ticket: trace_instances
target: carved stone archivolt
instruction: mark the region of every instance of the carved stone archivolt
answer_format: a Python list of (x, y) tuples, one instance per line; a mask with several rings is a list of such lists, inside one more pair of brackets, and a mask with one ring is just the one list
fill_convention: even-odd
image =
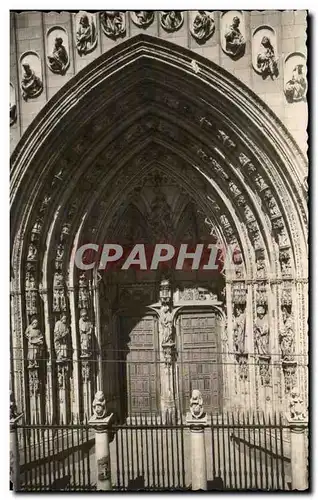
[(105, 35), (110, 38), (116, 39), (122, 37), (126, 34), (126, 21), (125, 12), (119, 11), (105, 11), (100, 14), (102, 29)]
[(96, 48), (97, 44), (96, 14), (89, 14), (85, 12), (81, 12), (76, 15), (76, 47), (78, 52), (80, 56), (85, 55), (91, 52)]
[(183, 13), (180, 11), (162, 11), (160, 14), (160, 22), (163, 29), (168, 32), (174, 32), (180, 29), (182, 25), (184, 20)]
[(155, 14), (154, 11), (131, 11), (130, 14), (132, 20), (135, 25), (142, 28), (145, 28), (149, 26), (153, 23)]
[(42, 75), (42, 67), (40, 58), (36, 52), (29, 51), (23, 54), (20, 59), (21, 69), (21, 82), (22, 96), (25, 101), (31, 98), (35, 98), (39, 96), (43, 90)]
[(221, 42), (222, 48), (224, 52), (234, 59), (238, 59), (244, 55), (246, 43), (245, 36), (245, 27), (244, 18), (242, 12), (238, 11), (229, 11), (221, 15)]
[(211, 38), (215, 31), (215, 24), (212, 12), (204, 11), (195, 11), (189, 13), (190, 17), (190, 31), (192, 35), (198, 43), (204, 43)]
[(51, 71), (54, 73), (62, 75), (66, 72), (70, 64), (68, 42), (68, 37), (67, 33), (63, 28), (59, 27), (53, 27), (48, 31), (47, 38), (47, 46), (49, 54), (47, 57), (48, 65)]

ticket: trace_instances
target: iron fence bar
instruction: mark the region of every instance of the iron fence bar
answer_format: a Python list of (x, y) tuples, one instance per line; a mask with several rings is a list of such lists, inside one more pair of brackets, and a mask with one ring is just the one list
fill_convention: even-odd
[[(253, 487), (252, 474), (252, 469), (253, 471), (252, 464), (252, 449), (250, 445), (246, 448), (249, 450), (249, 474), (250, 480), (249, 487), (251, 488)], [(252, 428), (248, 427), (248, 443), (250, 444), (251, 442), (251, 429)], [(250, 421), (250, 416), (248, 412), (247, 414), (247, 421), (248, 425)]]
[(224, 422), (224, 415), (222, 412), (221, 416), (221, 420), (223, 425), (222, 436), (222, 448), (223, 454), (222, 452), (223, 460), (223, 470), (224, 480), (224, 484), (227, 488), (228, 485), (226, 477), (228, 472), (226, 468), (225, 451), (225, 440), (224, 429), (225, 431)]
[[(255, 484), (255, 488), (258, 488), (258, 477), (257, 464), (256, 445), (256, 433), (257, 427), (255, 426), (254, 425), (253, 440), (254, 446), (253, 444), (254, 452), (254, 470)], [(253, 423), (255, 423), (255, 416), (253, 412)]]
[(265, 416), (264, 411), (263, 413), (264, 432), (264, 440), (265, 458), (265, 488), (268, 489), (269, 487), (268, 465), (268, 461), (267, 444), (267, 438), (266, 433), (267, 435), (267, 430)]
[[(229, 434), (231, 431), (229, 427), (227, 431), (228, 450), (228, 454), (229, 470), (229, 483), (231, 489), (232, 487), (232, 477), (231, 458), (231, 449), (230, 434)], [(227, 421), (229, 424), (229, 414), (227, 411)]]
[(279, 489), (280, 482), (279, 475), (279, 463), (278, 458), (279, 454), (278, 451), (278, 447), (277, 428), (277, 415), (276, 413), (274, 414), (275, 418), (275, 425), (276, 423), (275, 432), (275, 440), (276, 458), (276, 473), (277, 485), (277, 489)]
[[(274, 488), (274, 470), (273, 453), (272, 440), (272, 436), (270, 432), (269, 446), (270, 450), (270, 457), (271, 465), (270, 469), (271, 479), (271, 488)], [(269, 424), (271, 421), (270, 415), (269, 414)]]
[(39, 483), (40, 491), (42, 488), (42, 465), (40, 459), (40, 433), (39, 429), (37, 429), (36, 436), (37, 440), (36, 447), (36, 451), (35, 456), (37, 457), (39, 464), (36, 470), (38, 469), (39, 474)]
[[(72, 455), (72, 470), (74, 485), (75, 488), (76, 484), (76, 478), (75, 461), (75, 453), (73, 454)], [(74, 448), (74, 433), (76, 432), (71, 432), (71, 444), (73, 450)]]
[(86, 435), (87, 451), (87, 471), (88, 485), (91, 486), (91, 482), (90, 467), (90, 454), (89, 437), (89, 431), (87, 426), (85, 433), (86, 431)]
[[(79, 487), (83, 486), (82, 485), (82, 473), (80, 465), (81, 463), (81, 458), (80, 449), (81, 448), (77, 447), (77, 460), (79, 465), (78, 468), (78, 479)], [(79, 445), (80, 441), (80, 433), (79, 435), (80, 429), (78, 428), (76, 430), (77, 438), (77, 442)]]
[[(259, 446), (260, 451), (259, 455), (260, 459), (260, 485), (261, 489), (265, 489), (263, 487), (263, 457), (261, 441), (261, 430), (262, 429), (258, 428), (258, 432)], [(258, 423), (260, 423), (260, 415), (258, 411), (257, 415)]]
[[(151, 429), (151, 435), (150, 433), (151, 441), (151, 448), (152, 466), (152, 480), (154, 487), (156, 483), (156, 477), (155, 464), (154, 445), (153, 433), (153, 429)], [(151, 425), (153, 420), (153, 416), (151, 413), (150, 417)]]
[(211, 427), (210, 425), (211, 431), (211, 443), (212, 451), (211, 455), (212, 459), (212, 477), (214, 480), (216, 476), (215, 461), (216, 463), (215, 446), (214, 434), (213, 425), (213, 421), (212, 412), (211, 414)]
[(71, 483), (70, 466), (70, 461), (69, 442), (69, 433), (70, 432), (66, 431), (66, 444), (68, 452), (67, 455), (67, 470), (68, 474), (70, 477), (70, 482), (69, 487), (71, 490)]
[[(156, 437), (156, 445), (157, 463), (157, 478), (158, 482), (157, 485), (159, 489), (160, 483), (160, 471), (159, 462), (160, 464), (159, 457), (159, 432), (157, 432), (155, 433)], [(157, 416), (156, 415), (156, 424), (158, 420)]]
[(146, 450), (146, 463), (147, 477), (148, 489), (150, 486), (150, 482), (151, 484), (150, 477), (150, 464), (148, 452), (149, 452), (148, 432), (147, 425), (147, 414), (144, 414), (145, 424), (145, 432)]
[(166, 454), (167, 472), (167, 487), (170, 488), (170, 472), (169, 455), (169, 444), (168, 433), (168, 429), (165, 429), (165, 436), (166, 450)]
[(246, 450), (246, 428), (245, 415), (243, 412), (242, 416), (243, 432), (243, 452), (244, 470), (244, 488), (247, 489), (247, 469)]
[[(234, 432), (234, 428), (233, 430), (233, 450), (234, 460), (233, 462), (234, 474), (235, 488), (238, 489), (237, 467), (236, 452), (235, 439)], [(234, 425), (234, 415), (232, 411), (232, 422)], [(230, 442), (230, 436), (229, 438), (229, 444)]]
[[(27, 429), (22, 429), (23, 442), (24, 454), (24, 463), (27, 463), (27, 442), (26, 444), (27, 436)], [(25, 468), (24, 471), (24, 481), (25, 487), (28, 483), (29, 477), (29, 473), (27, 468)]]
[[(172, 481), (172, 486), (175, 486), (175, 461), (174, 452), (173, 433), (173, 429), (170, 429), (170, 435), (171, 453), (171, 463)], [(176, 433), (179, 431), (177, 430), (174, 432)]]
[[(140, 476), (139, 458), (139, 451), (138, 440), (139, 442), (138, 435), (138, 431), (140, 428), (140, 426), (136, 426), (135, 429), (135, 447), (136, 453), (137, 471), (137, 478), (141, 477)], [(136, 413), (135, 416), (135, 420), (137, 421), (136, 417)]]
[[(133, 429), (131, 429), (130, 432), (131, 450), (131, 461), (132, 465), (131, 470), (131, 479), (135, 478), (134, 477), (134, 466), (135, 462), (134, 457), (134, 449), (133, 440), (134, 438), (133, 433)], [(128, 451), (128, 446), (127, 449)], [(126, 432), (127, 434), (127, 431)]]
[[(144, 479), (145, 482), (145, 469), (144, 450), (144, 429), (143, 427), (140, 431), (141, 452), (141, 462), (142, 472), (142, 476)], [(141, 413), (140, 411), (140, 416), (139, 416), (141, 424), (142, 426), (143, 422), (142, 411)]]
[[(116, 461), (116, 487), (119, 488), (120, 486), (120, 478), (119, 459), (119, 447), (118, 436), (118, 432), (115, 432), (115, 443)], [(124, 472), (125, 467), (124, 466), (123, 456), (121, 461), (123, 465), (122, 469)]]
[(281, 454), (281, 462), (282, 472), (281, 476), (282, 480), (282, 490), (286, 489), (285, 488), (285, 475), (284, 458), (283, 434), (282, 420), (282, 416), (280, 413), (279, 418), (279, 428), (280, 432)]
[[(66, 476), (65, 471), (65, 457), (62, 457), (62, 472), (64, 478)], [(62, 449), (66, 449), (64, 447), (64, 430), (66, 429), (62, 428), (61, 431), (61, 437), (62, 445)]]
[(240, 416), (238, 411), (237, 414), (237, 420), (239, 427), (239, 433), (238, 446), (238, 450), (239, 468), (239, 481), (240, 489), (242, 489), (242, 482), (243, 484), (242, 477), (242, 468), (241, 449), (241, 439), (240, 432), (241, 428), (240, 421)]
[[(220, 479), (221, 475), (221, 449), (220, 438), (220, 434), (221, 433), (217, 432), (217, 436), (218, 450), (218, 476)], [(219, 414), (216, 415), (217, 419), (217, 425), (219, 422)], [(213, 426), (213, 432), (214, 430), (214, 424)]]

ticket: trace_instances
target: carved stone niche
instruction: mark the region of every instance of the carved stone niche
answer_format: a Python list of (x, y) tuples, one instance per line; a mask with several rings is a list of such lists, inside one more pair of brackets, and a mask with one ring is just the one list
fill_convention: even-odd
[(168, 32), (174, 32), (180, 29), (183, 23), (184, 19), (183, 13), (180, 11), (162, 11), (160, 14), (160, 23), (163, 29)]
[(215, 31), (215, 27), (214, 14), (211, 12), (202, 10), (202, 11), (189, 11), (190, 23), (190, 34), (194, 37), (198, 44), (203, 44), (212, 37)]
[(220, 25), (221, 37), (221, 44), (223, 51), (233, 59), (236, 60), (243, 56), (245, 52), (246, 42), (246, 33), (244, 17), (243, 13), (240, 11), (227, 11), (221, 15)]
[(125, 12), (121, 11), (103, 11), (100, 15), (102, 29), (105, 35), (110, 38), (115, 39), (125, 36), (126, 32), (126, 21)]
[(47, 62), (48, 66), (53, 73), (63, 75), (65, 74), (68, 68), (70, 63), (69, 50), (69, 41), (67, 32), (64, 28), (57, 26), (52, 26), (47, 32)]
[(291, 103), (298, 102), (306, 100), (307, 84), (307, 75), (306, 58), (303, 54), (299, 52), (295, 52), (287, 55), (284, 61), (284, 90), (287, 102)]
[(254, 70), (265, 79), (269, 77), (272, 79), (277, 78), (279, 73), (278, 64), (277, 39), (275, 30), (269, 26), (263, 25), (255, 29), (252, 36), (252, 62)]
[(43, 85), (42, 66), (40, 56), (34, 51), (27, 51), (22, 54), (20, 58), (19, 70), (20, 74), (20, 84), (22, 92), (22, 96), (25, 101), (31, 98), (36, 98), (42, 93), (43, 89)]
[(153, 23), (154, 19), (154, 11), (131, 11), (130, 14), (131, 19), (134, 24), (139, 27), (144, 29), (151, 25)]
[(16, 96), (15, 90), (14, 86), (10, 83), (10, 126), (11, 126), (16, 122), (17, 116)]
[(93, 14), (81, 11), (75, 15), (75, 32), (76, 46), (79, 56), (85, 55), (91, 52), (96, 48), (97, 44), (97, 17), (95, 13)]

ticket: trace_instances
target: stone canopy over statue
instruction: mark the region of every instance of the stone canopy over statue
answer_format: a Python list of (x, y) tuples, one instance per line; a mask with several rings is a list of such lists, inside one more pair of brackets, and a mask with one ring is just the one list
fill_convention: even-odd
[(26, 328), (25, 335), (28, 341), (28, 368), (39, 368), (39, 361), (43, 355), (44, 342), (44, 338), (42, 333), (39, 328), (37, 318), (33, 318), (30, 325)]

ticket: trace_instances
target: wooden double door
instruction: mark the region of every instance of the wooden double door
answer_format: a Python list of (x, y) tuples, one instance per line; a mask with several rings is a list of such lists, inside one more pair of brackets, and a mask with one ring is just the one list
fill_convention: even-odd
[[(222, 385), (221, 324), (217, 313), (211, 308), (207, 310), (196, 310), (180, 313), (177, 317), (175, 325), (176, 329), (176, 338), (177, 358), (174, 368), (174, 383), (175, 397), (178, 408), (184, 413), (189, 409), (190, 396), (193, 389), (198, 389), (202, 393), (205, 411), (216, 411), (222, 408)], [(160, 358), (160, 351), (157, 316), (153, 313), (143, 315), (129, 315), (120, 317), (120, 330), (119, 335), (122, 340), (121, 351), (120, 371), (122, 392), (121, 396), (124, 412), (128, 415), (139, 413), (154, 413), (160, 410), (161, 393)]]

